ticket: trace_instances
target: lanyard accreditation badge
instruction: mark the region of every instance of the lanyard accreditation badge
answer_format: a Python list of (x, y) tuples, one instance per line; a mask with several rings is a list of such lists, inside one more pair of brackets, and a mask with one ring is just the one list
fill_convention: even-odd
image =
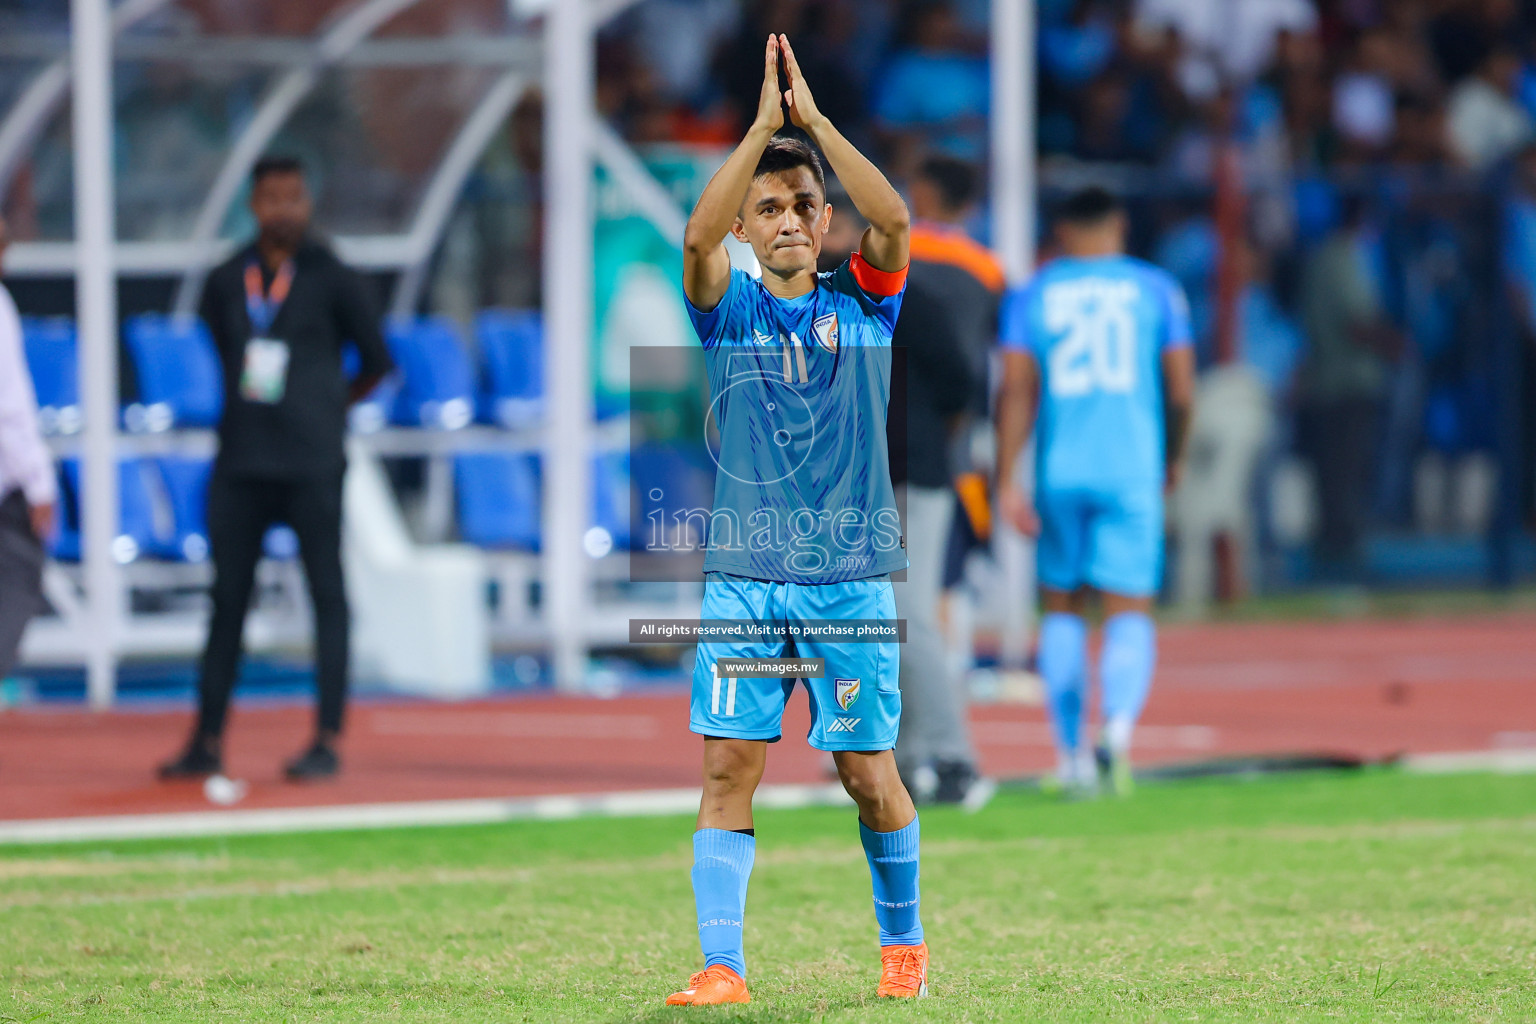
[(264, 289), (260, 266), (254, 260), (246, 265), (244, 279), (247, 310), (253, 334), (246, 343), (240, 385), (241, 396), (249, 401), (266, 404), (280, 403), (285, 393), (290, 351), (287, 343), (271, 336), (271, 327), (289, 293), (295, 273), (292, 260), (285, 261), (274, 277), (270, 291)]

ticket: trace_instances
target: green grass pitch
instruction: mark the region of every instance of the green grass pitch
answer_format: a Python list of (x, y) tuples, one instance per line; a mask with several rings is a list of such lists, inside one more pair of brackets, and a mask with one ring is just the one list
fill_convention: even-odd
[(0, 849), (0, 1021), (805, 1021), (1536, 1021), (1536, 777), (1417, 776), (1381, 771), (1145, 785), (1131, 801), (1062, 805), (1023, 790), (1005, 791), (984, 813), (924, 812), (924, 917), (933, 956), (931, 998), (920, 1004), (879, 1004), (873, 997), (878, 965), (867, 876), (851, 808), (772, 812), (758, 816), (759, 852), (748, 905), (747, 950), (754, 1003), (742, 1008), (666, 1008), (661, 1001), (699, 965), (688, 877), (691, 822), (679, 817)]

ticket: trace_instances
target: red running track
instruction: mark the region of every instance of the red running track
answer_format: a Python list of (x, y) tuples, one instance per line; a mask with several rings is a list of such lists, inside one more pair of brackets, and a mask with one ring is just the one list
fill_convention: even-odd
[[(1375, 759), (1402, 753), (1536, 748), (1536, 615), (1497, 617), (1171, 626), (1163, 628), (1161, 665), (1137, 741), (1137, 762), (1151, 764), (1245, 754), (1329, 753)], [(298, 787), (279, 781), (280, 766), (308, 737), (310, 710), (300, 706), (237, 709), (227, 740), (229, 774), (252, 783), (243, 807), (311, 806), (480, 797), (518, 797), (696, 786), (700, 743), (686, 731), (687, 697), (681, 687), (668, 693), (612, 699), (522, 696), (454, 704), (410, 701), (360, 702), (353, 710), (343, 750), (345, 773), (334, 782)], [(44, 710), (0, 712), (0, 820), (197, 810), (209, 807), (196, 784), (161, 784), (153, 778), (154, 765), (174, 752), (190, 725), (190, 712)], [(1005, 778), (1040, 771), (1053, 762), (1047, 728), (1040, 708), (1001, 704), (977, 707), (972, 718), (986, 773)], [(767, 783), (824, 782), (825, 759), (803, 743), (809, 715), (798, 693), (785, 720), (785, 740), (771, 749)]]

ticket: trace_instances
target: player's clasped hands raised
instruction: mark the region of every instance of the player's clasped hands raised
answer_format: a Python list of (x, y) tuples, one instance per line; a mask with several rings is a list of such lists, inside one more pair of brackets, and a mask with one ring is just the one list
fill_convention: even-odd
[[(787, 36), (769, 34), (765, 49), (765, 70), (755, 125), (775, 132), (784, 125), (784, 108), (788, 107), (791, 123), (804, 130), (810, 130), (822, 117), (799, 66)], [(790, 88), (780, 91), (780, 61), (781, 57)]]
[(779, 83), (779, 37), (770, 33), (767, 39), (765, 57), (765, 72), (756, 119), (755, 127), (767, 129), (770, 133), (778, 130), (784, 124), (784, 118)]

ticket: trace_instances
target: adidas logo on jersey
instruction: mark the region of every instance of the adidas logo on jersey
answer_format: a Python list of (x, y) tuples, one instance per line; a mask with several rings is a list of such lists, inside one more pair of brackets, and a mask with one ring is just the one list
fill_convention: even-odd
[(854, 733), (862, 718), (835, 717), (831, 723), (827, 726), (827, 733)]

